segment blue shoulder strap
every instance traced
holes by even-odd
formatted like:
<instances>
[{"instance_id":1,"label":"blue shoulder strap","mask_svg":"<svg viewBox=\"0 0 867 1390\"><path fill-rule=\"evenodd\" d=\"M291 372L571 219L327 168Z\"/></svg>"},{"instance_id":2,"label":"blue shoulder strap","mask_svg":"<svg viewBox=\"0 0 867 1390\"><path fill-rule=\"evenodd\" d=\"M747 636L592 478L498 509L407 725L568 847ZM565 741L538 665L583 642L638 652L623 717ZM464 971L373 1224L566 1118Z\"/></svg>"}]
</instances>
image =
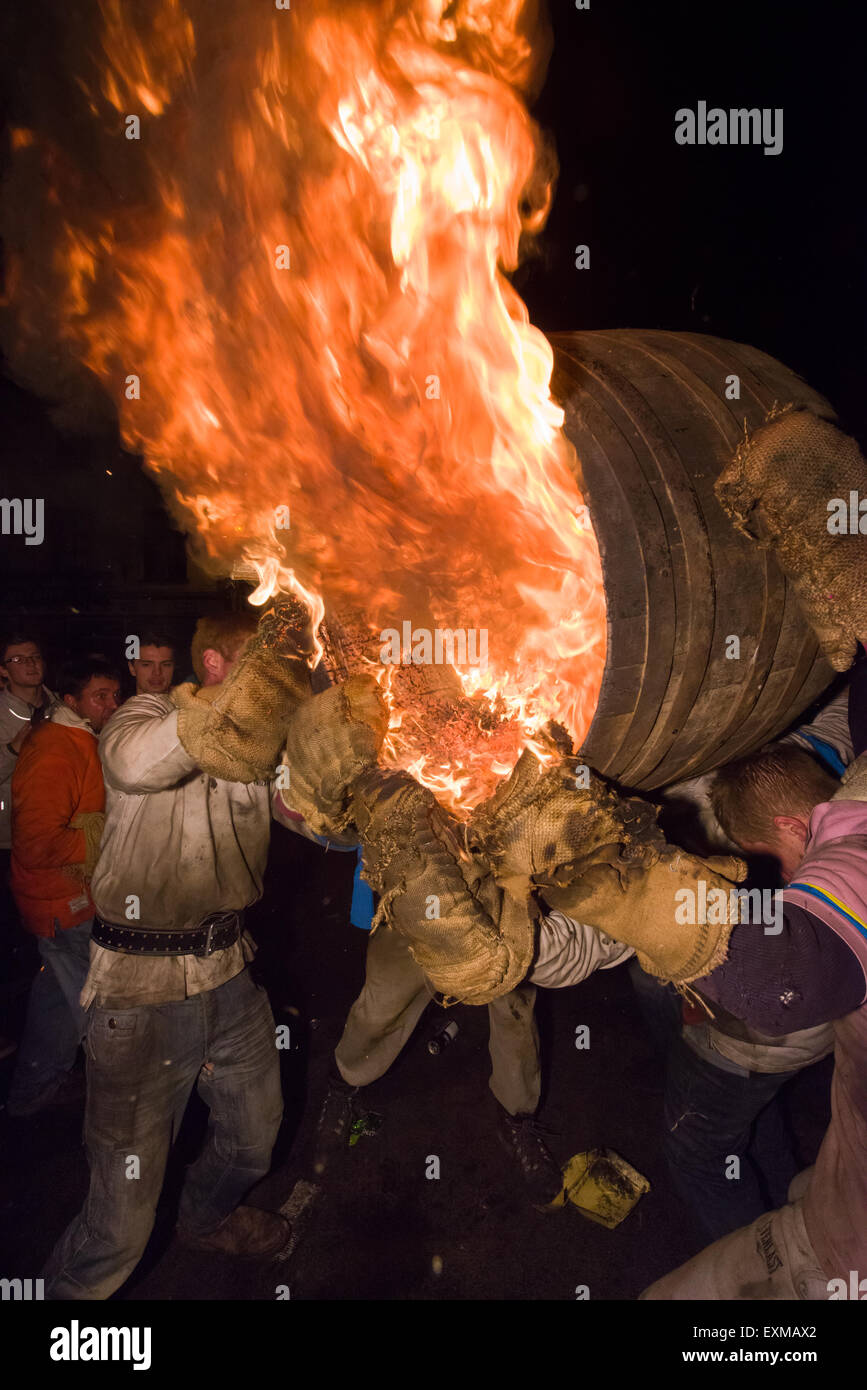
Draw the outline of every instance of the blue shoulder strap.
<instances>
[{"instance_id":1,"label":"blue shoulder strap","mask_svg":"<svg viewBox=\"0 0 867 1390\"><path fill-rule=\"evenodd\" d=\"M371 930L374 913L374 902L372 889L368 883L362 879L361 874L363 867L362 850L359 845L357 853L357 861L353 885L353 892L350 910L350 920L353 925L367 931Z\"/></svg>"},{"instance_id":2,"label":"blue shoulder strap","mask_svg":"<svg viewBox=\"0 0 867 1390\"><path fill-rule=\"evenodd\" d=\"M822 760L838 777L842 777L846 767L836 750L820 738L804 729L800 729L800 733L810 744Z\"/></svg>"}]
</instances>

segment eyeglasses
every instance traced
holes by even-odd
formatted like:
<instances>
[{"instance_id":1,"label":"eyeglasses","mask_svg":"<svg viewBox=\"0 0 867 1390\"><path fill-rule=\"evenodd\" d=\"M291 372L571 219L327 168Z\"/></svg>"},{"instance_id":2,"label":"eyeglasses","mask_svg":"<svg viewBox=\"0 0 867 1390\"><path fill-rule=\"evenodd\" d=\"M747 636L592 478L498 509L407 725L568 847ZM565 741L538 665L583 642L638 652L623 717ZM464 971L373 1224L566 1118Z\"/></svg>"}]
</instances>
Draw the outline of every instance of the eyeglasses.
<instances>
[{"instance_id":1,"label":"eyeglasses","mask_svg":"<svg viewBox=\"0 0 867 1390\"><path fill-rule=\"evenodd\" d=\"M9 657L1 664L8 665L18 666L27 665L34 666L43 664L43 659L41 655L35 656L22 656L18 655Z\"/></svg>"}]
</instances>

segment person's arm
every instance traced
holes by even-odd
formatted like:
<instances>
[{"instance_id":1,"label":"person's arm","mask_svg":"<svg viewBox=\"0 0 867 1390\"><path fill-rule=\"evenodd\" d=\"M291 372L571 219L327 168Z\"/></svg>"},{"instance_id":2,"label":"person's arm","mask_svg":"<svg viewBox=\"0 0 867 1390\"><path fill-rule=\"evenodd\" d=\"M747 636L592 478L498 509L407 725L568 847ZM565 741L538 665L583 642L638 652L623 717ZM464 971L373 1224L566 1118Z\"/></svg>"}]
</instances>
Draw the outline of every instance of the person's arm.
<instances>
[{"instance_id":1,"label":"person's arm","mask_svg":"<svg viewBox=\"0 0 867 1390\"><path fill-rule=\"evenodd\" d=\"M635 955L633 947L611 939L602 932L575 920L558 911L553 911L542 917L539 924L536 955L527 978L531 983L546 988L565 988L582 982L598 969L608 969Z\"/></svg>"},{"instance_id":2,"label":"person's arm","mask_svg":"<svg viewBox=\"0 0 867 1390\"><path fill-rule=\"evenodd\" d=\"M313 832L302 815L291 807L280 788L275 783L272 789L271 808L272 818L280 824L323 848L345 851L358 849L358 838L353 828L343 838L336 835L326 837Z\"/></svg>"},{"instance_id":3,"label":"person's arm","mask_svg":"<svg viewBox=\"0 0 867 1390\"><path fill-rule=\"evenodd\" d=\"M196 770L196 762L184 749L178 738L178 710L166 713L159 698L145 695L136 697L118 710L112 717L101 735L99 750L107 785L128 794L139 794L163 790L175 786Z\"/></svg>"},{"instance_id":4,"label":"person's arm","mask_svg":"<svg viewBox=\"0 0 867 1390\"><path fill-rule=\"evenodd\" d=\"M79 799L69 758L31 746L22 755L13 779L13 803L12 844L14 857L26 869L61 868L68 865L84 864L86 856L86 838L83 830L70 828L70 822L77 812Z\"/></svg>"},{"instance_id":5,"label":"person's arm","mask_svg":"<svg viewBox=\"0 0 867 1390\"><path fill-rule=\"evenodd\" d=\"M8 708L4 708L0 713L0 783L12 776L17 765L19 755L26 739L30 734L32 726L29 719Z\"/></svg>"},{"instance_id":6,"label":"person's arm","mask_svg":"<svg viewBox=\"0 0 867 1390\"><path fill-rule=\"evenodd\" d=\"M803 908L790 904L784 908L780 933L766 934L760 924L744 924L733 927L726 961L709 975L693 982L693 987L745 1023L772 1037L827 1023L852 1011L864 1002L867 987L864 972L853 950L828 926Z\"/></svg>"},{"instance_id":7,"label":"person's arm","mask_svg":"<svg viewBox=\"0 0 867 1390\"><path fill-rule=\"evenodd\" d=\"M824 706L809 723L803 724L779 741L784 744L790 743L803 748L819 758L824 766L835 776L841 777L854 757L848 717L849 690L848 685Z\"/></svg>"},{"instance_id":8,"label":"person's arm","mask_svg":"<svg viewBox=\"0 0 867 1390\"><path fill-rule=\"evenodd\" d=\"M849 687L849 708L848 712L850 733L856 758L867 749L867 642L862 641L859 653L859 659L854 668Z\"/></svg>"}]
</instances>

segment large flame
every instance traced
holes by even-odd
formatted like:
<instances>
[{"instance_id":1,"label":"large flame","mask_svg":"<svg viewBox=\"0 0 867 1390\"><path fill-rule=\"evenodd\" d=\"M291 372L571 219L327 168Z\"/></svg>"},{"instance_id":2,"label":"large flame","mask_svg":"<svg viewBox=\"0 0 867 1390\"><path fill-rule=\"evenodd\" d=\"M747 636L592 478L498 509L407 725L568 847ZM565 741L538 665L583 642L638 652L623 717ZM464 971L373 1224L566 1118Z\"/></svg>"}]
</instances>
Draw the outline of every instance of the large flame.
<instances>
[{"instance_id":1,"label":"large flame","mask_svg":"<svg viewBox=\"0 0 867 1390\"><path fill-rule=\"evenodd\" d=\"M95 145L111 169L112 199L59 133L20 131L15 160L40 160L53 228L50 273L36 276L24 246L10 246L9 296L19 313L21 342L53 335L95 373L117 402L124 441L145 456L179 517L216 569L252 566L260 577L254 603L281 589L299 593L315 612L363 609L373 633L411 622L487 633L488 666L458 671L472 709L496 713L435 746L415 738L416 721L395 717L390 757L465 807L489 793L537 730L554 718L580 743L595 710L605 656L605 606L598 550L577 483L578 469L549 390L553 353L505 275L517 265L521 235L539 230L548 211L553 166L520 97L539 77L533 0L393 0L389 3L307 0L290 9L212 0L103 0L99 61L79 78Z\"/></svg>"}]
</instances>

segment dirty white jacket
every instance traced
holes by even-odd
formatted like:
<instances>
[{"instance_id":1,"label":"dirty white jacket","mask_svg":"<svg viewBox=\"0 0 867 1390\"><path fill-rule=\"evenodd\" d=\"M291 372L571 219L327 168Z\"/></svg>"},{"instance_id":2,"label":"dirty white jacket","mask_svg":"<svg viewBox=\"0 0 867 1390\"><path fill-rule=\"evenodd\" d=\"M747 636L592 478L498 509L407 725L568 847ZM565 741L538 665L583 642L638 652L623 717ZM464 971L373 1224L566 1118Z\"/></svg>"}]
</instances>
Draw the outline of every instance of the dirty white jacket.
<instances>
[{"instance_id":1,"label":"dirty white jacket","mask_svg":"<svg viewBox=\"0 0 867 1390\"><path fill-rule=\"evenodd\" d=\"M269 782L246 784L218 780L200 771L178 739L177 710L166 695L144 694L131 698L112 717L101 734L99 747L106 787L106 824L100 853L90 888L99 916L117 924L169 930L193 928L211 913L243 909L261 897L269 841L272 793Z\"/></svg>"},{"instance_id":2,"label":"dirty white jacket","mask_svg":"<svg viewBox=\"0 0 867 1390\"><path fill-rule=\"evenodd\" d=\"M117 923L169 929L193 927L212 912L244 909L260 897L270 835L271 789L268 783L245 784L221 781L200 772L177 738L177 711L167 696L147 694L132 698L114 714L101 735L100 752L106 787L106 826L90 890L100 916ZM90 970L80 1000L82 1007L126 1008L167 1003L215 989L242 971L256 949L247 933L230 947L202 958L187 954L170 957L137 956L90 944ZM285 813L278 794L274 799L274 815L285 823ZM134 904L139 916L129 915Z\"/></svg>"}]
</instances>

